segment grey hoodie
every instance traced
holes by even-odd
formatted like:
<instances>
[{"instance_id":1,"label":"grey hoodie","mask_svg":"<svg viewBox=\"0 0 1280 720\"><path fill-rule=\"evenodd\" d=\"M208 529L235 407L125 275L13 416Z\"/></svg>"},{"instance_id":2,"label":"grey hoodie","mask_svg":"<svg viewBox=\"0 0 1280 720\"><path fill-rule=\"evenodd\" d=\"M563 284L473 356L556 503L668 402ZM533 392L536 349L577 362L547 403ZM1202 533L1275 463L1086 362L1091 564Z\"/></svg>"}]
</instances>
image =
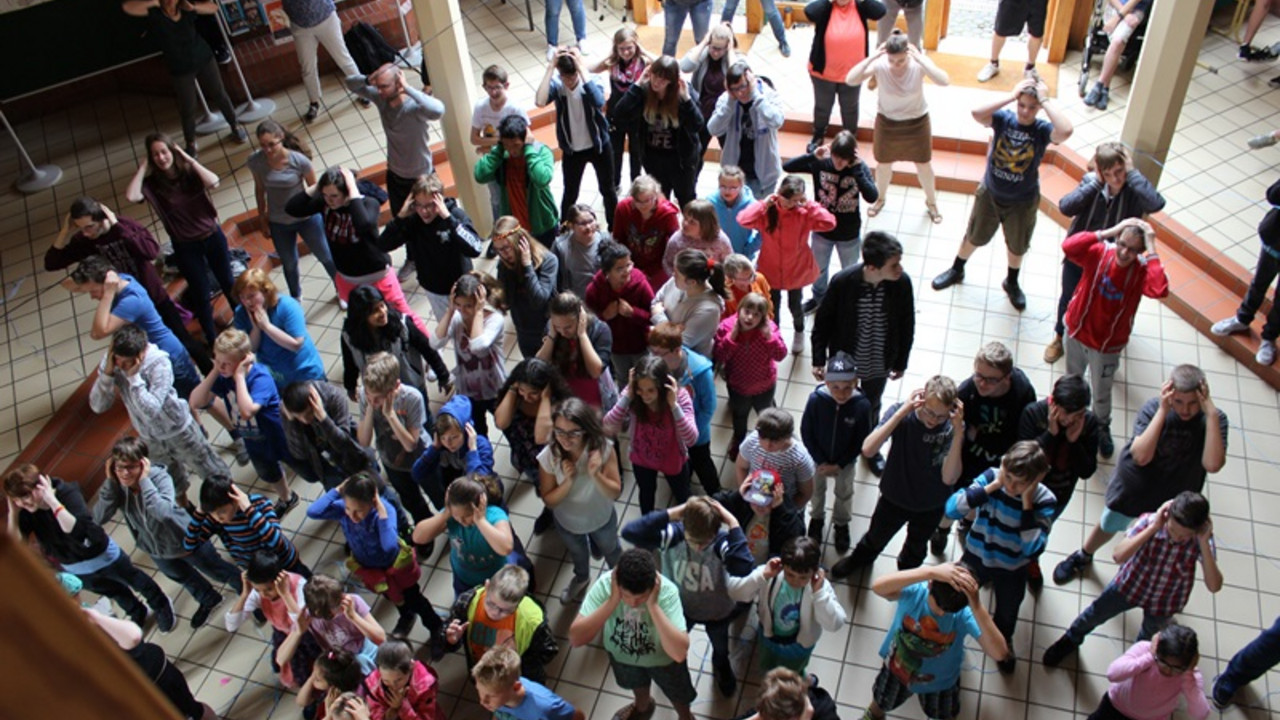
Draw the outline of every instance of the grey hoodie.
<instances>
[{"instance_id":1,"label":"grey hoodie","mask_svg":"<svg viewBox=\"0 0 1280 720\"><path fill-rule=\"evenodd\" d=\"M117 369L109 377L105 372L108 355L104 353L89 399L92 410L99 414L106 412L114 402L117 392L121 398L133 425L142 438L152 440L167 439L180 433L193 418L186 402L180 399L174 387L174 373L169 355L152 342L147 346L140 369L131 376Z\"/></svg>"},{"instance_id":2,"label":"grey hoodie","mask_svg":"<svg viewBox=\"0 0 1280 720\"><path fill-rule=\"evenodd\" d=\"M164 558L176 558L188 555L182 546L190 516L177 502L172 479L163 465L152 465L148 475L140 478L137 493L124 487L115 478L110 478L101 486L93 511L93 520L100 525L111 519L117 511L123 509L124 519L135 539L137 546L153 557Z\"/></svg>"}]
</instances>

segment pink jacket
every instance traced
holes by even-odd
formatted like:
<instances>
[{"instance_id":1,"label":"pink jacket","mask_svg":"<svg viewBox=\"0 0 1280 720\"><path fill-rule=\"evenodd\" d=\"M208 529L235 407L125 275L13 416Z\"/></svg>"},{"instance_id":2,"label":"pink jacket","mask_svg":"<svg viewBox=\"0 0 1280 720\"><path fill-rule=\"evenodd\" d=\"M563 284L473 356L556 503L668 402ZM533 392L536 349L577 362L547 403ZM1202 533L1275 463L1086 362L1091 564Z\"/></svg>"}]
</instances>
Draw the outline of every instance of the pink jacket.
<instances>
[{"instance_id":1,"label":"pink jacket","mask_svg":"<svg viewBox=\"0 0 1280 720\"><path fill-rule=\"evenodd\" d=\"M413 667L408 689L398 712L399 720L445 720L445 715L437 700L438 682L435 672L420 661L415 660ZM364 681L364 689L371 720L383 720L389 709L387 696L382 684L380 670L376 669Z\"/></svg>"},{"instance_id":2,"label":"pink jacket","mask_svg":"<svg viewBox=\"0 0 1280 720\"><path fill-rule=\"evenodd\" d=\"M1188 715L1196 720L1205 720L1211 712L1205 697L1202 676L1198 669L1172 676L1165 676L1159 671L1149 640L1136 643L1109 666L1107 676L1111 683L1108 694L1116 709L1135 720L1168 720L1178 703L1179 696L1186 696Z\"/></svg>"},{"instance_id":3,"label":"pink jacket","mask_svg":"<svg viewBox=\"0 0 1280 720\"><path fill-rule=\"evenodd\" d=\"M604 418L604 424L608 432L616 434L627 420L631 419L632 434L630 456L632 463L659 471L669 476L679 474L688 455L687 448L697 442L698 433L691 395L681 386L670 416L661 418L659 422L639 422L631 408L631 404L624 393Z\"/></svg>"},{"instance_id":4,"label":"pink jacket","mask_svg":"<svg viewBox=\"0 0 1280 720\"><path fill-rule=\"evenodd\" d=\"M733 392L744 395L756 395L764 392L775 385L777 380L777 363L787 357L789 350L775 323L767 319L770 335L769 339L765 340L759 328L740 334L737 340L731 340L732 331L737 321L737 313L721 321L715 338L714 359L723 366L727 385Z\"/></svg>"},{"instance_id":5,"label":"pink jacket","mask_svg":"<svg viewBox=\"0 0 1280 720\"><path fill-rule=\"evenodd\" d=\"M764 275L774 290L794 290L803 288L813 283L820 274L809 244L810 233L823 232L836 228L834 215L816 202L810 201L791 210L779 209L778 225L772 233L767 230L768 225L767 204L757 200L737 214L737 220L743 228L759 230L762 238L762 245L757 261L757 270Z\"/></svg>"}]
</instances>

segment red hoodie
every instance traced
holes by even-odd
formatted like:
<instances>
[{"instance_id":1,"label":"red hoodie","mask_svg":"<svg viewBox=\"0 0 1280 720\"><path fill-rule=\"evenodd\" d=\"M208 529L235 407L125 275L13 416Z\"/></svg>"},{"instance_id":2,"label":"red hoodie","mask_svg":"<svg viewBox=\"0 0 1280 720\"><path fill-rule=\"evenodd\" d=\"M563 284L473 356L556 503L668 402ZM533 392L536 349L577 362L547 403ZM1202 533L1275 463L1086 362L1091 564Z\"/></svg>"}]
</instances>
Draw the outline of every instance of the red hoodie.
<instances>
[{"instance_id":1,"label":"red hoodie","mask_svg":"<svg viewBox=\"0 0 1280 720\"><path fill-rule=\"evenodd\" d=\"M660 288L669 277L662 262L668 241L679 227L679 211L675 205L664 197L659 196L654 212L647 220L643 218L630 197L623 198L617 205L613 225L614 239L629 249L635 266L644 273L652 289Z\"/></svg>"},{"instance_id":2,"label":"red hoodie","mask_svg":"<svg viewBox=\"0 0 1280 720\"><path fill-rule=\"evenodd\" d=\"M612 333L612 353L626 355L644 354L647 349L647 335L650 324L650 306L655 296L643 272L636 268L632 268L630 278L620 291L616 293L602 271L597 271L586 289L584 300L589 309L606 322ZM617 313L611 319L604 320L604 312L609 305L620 299L631 305L633 312L629 318Z\"/></svg>"},{"instance_id":3,"label":"red hoodie","mask_svg":"<svg viewBox=\"0 0 1280 720\"><path fill-rule=\"evenodd\" d=\"M398 712L398 719L403 720L445 720L445 716L437 701L438 681L434 671L419 661L415 660L407 692ZM364 688L371 720L383 720L389 708L387 695L381 681L381 671L376 669L365 679Z\"/></svg>"},{"instance_id":4,"label":"red hoodie","mask_svg":"<svg viewBox=\"0 0 1280 720\"><path fill-rule=\"evenodd\" d=\"M1140 300L1143 295L1157 299L1167 297L1169 285L1167 276L1158 257L1153 256L1145 260L1139 259L1123 268L1117 264L1115 243L1100 241L1097 232L1084 231L1067 238L1062 245L1066 258L1082 266L1083 275L1070 301L1064 320L1067 334L1087 347L1103 353L1118 353L1126 346Z\"/></svg>"}]
</instances>

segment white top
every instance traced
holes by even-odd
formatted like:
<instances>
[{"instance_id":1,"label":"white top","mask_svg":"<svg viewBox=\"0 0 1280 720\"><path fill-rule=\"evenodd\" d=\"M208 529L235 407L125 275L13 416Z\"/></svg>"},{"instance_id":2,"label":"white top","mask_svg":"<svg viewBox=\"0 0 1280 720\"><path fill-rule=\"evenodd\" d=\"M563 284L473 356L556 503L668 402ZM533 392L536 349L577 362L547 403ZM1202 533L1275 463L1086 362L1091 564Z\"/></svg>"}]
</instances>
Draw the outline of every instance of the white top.
<instances>
[{"instance_id":1,"label":"white top","mask_svg":"<svg viewBox=\"0 0 1280 720\"><path fill-rule=\"evenodd\" d=\"M569 140L571 145L568 149L574 152L588 151L593 148L591 129L588 123L585 104L583 96L585 83L580 79L576 87L571 90L561 81L560 86L560 92L568 100L565 104L568 111L568 122Z\"/></svg>"},{"instance_id":2,"label":"white top","mask_svg":"<svg viewBox=\"0 0 1280 720\"><path fill-rule=\"evenodd\" d=\"M871 69L877 79L878 112L891 120L899 121L914 120L929 113L923 90L924 70L918 62L908 62L900 74L892 71L887 57L882 57L874 62Z\"/></svg>"},{"instance_id":3,"label":"white top","mask_svg":"<svg viewBox=\"0 0 1280 720\"><path fill-rule=\"evenodd\" d=\"M609 522L614 510L613 501L604 495L597 484L586 471L590 453L584 451L578 461L573 486L559 504L552 509L556 521L567 531L577 534L585 534L599 529ZM563 484L566 479L559 462L554 458L550 442L556 442L553 438L537 457L541 469L555 476L558 485ZM613 450L610 443L606 443L602 452L602 464L614 462L612 458Z\"/></svg>"},{"instance_id":4,"label":"white top","mask_svg":"<svg viewBox=\"0 0 1280 720\"><path fill-rule=\"evenodd\" d=\"M472 127L478 130L482 137L493 138L498 138L498 127L502 119L511 115L518 115L528 120L528 116L524 110L516 106L508 99L501 109L495 110L491 107L489 98L486 96L476 103L473 111L472 122Z\"/></svg>"}]
</instances>

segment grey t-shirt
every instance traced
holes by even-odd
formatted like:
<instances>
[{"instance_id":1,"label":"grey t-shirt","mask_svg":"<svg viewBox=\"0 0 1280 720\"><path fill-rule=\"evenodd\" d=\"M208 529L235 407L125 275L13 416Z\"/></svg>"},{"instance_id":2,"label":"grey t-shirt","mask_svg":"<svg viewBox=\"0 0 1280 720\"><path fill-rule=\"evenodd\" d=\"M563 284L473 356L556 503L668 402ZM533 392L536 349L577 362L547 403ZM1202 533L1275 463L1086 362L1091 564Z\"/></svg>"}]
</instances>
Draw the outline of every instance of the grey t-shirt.
<instances>
[{"instance_id":1,"label":"grey t-shirt","mask_svg":"<svg viewBox=\"0 0 1280 720\"><path fill-rule=\"evenodd\" d=\"M268 209L268 218L271 223L291 224L302 220L285 212L285 207L290 198L304 189L304 179L312 170L312 165L309 159L302 153L290 150L285 166L279 170L271 167L264 152L260 150L251 154L247 161L247 165L257 184L265 190Z\"/></svg>"},{"instance_id":2,"label":"grey t-shirt","mask_svg":"<svg viewBox=\"0 0 1280 720\"><path fill-rule=\"evenodd\" d=\"M362 387L359 396L360 413L374 412L374 441L380 458L385 465L395 470L411 471L414 463L426 448L427 434L424 428L419 435L418 443L413 451L406 451L395 435L389 423L380 408L369 407ZM427 410L422 394L416 389L405 385L401 385L392 403L394 411L403 426L408 429L423 428L427 417Z\"/></svg>"},{"instance_id":3,"label":"grey t-shirt","mask_svg":"<svg viewBox=\"0 0 1280 720\"><path fill-rule=\"evenodd\" d=\"M585 297L586 289L599 267L598 251L601 241L607 237L598 231L586 247L572 240L572 230L555 239L552 249L559 261L559 290L570 290L580 297Z\"/></svg>"},{"instance_id":4,"label":"grey t-shirt","mask_svg":"<svg viewBox=\"0 0 1280 720\"><path fill-rule=\"evenodd\" d=\"M584 452L577 462L575 479L572 487L562 501L553 510L556 521L570 533L585 534L599 529L608 523L614 510L613 501L603 494L594 480L588 475L587 468L589 454ZM550 443L536 456L541 469L555 476L557 485L563 484L566 479L559 462L554 457ZM606 443L602 452L602 463L613 463L611 445Z\"/></svg>"},{"instance_id":5,"label":"grey t-shirt","mask_svg":"<svg viewBox=\"0 0 1280 720\"><path fill-rule=\"evenodd\" d=\"M348 88L354 93L369 100L378 108L387 143L387 170L401 178L413 180L422 175L430 174L433 166L429 143L428 121L440 119L444 115L445 106L441 101L410 86L409 80L405 77L404 94L398 106L393 106L381 96L376 88L368 84L365 77L359 75L346 78Z\"/></svg>"},{"instance_id":6,"label":"grey t-shirt","mask_svg":"<svg viewBox=\"0 0 1280 720\"><path fill-rule=\"evenodd\" d=\"M1131 452L1132 440L1146 430L1154 417L1160 402L1159 397L1149 399L1142 407L1134 421L1133 434L1123 450L1105 495L1106 508L1130 517L1137 517L1145 512L1154 512L1163 503L1185 490L1201 492L1207 476L1202 460L1205 442L1206 415L1202 412L1184 422L1173 412L1167 413L1152 461L1141 467L1133 459ZM1219 409L1217 420L1224 448L1227 444L1229 423L1226 415Z\"/></svg>"},{"instance_id":7,"label":"grey t-shirt","mask_svg":"<svg viewBox=\"0 0 1280 720\"><path fill-rule=\"evenodd\" d=\"M942 469L951 446L954 430L949 419L931 430L912 411L893 431L879 492L889 501L900 507L915 510L938 509L945 504L953 489L942 482ZM880 424L888 422L898 410L902 403L895 403L885 411Z\"/></svg>"}]
</instances>

